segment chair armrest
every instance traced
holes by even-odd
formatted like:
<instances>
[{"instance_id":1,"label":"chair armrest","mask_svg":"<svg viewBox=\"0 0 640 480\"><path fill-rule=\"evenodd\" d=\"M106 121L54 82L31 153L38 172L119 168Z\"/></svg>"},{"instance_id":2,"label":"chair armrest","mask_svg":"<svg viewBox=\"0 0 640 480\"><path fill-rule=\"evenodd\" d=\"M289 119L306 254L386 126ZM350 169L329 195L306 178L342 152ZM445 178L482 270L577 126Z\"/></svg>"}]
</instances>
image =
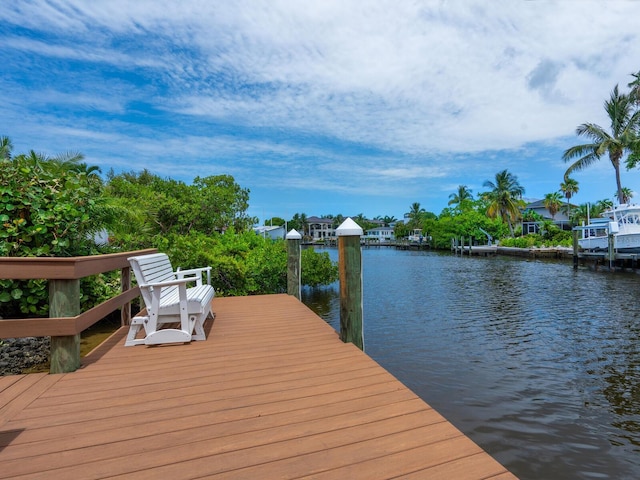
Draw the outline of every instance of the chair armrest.
<instances>
[{"instance_id":1,"label":"chair armrest","mask_svg":"<svg viewBox=\"0 0 640 480\"><path fill-rule=\"evenodd\" d=\"M197 284L201 286L201 279L202 272L207 272L207 284L210 285L211 283L211 271L212 267L208 266L206 267L197 268L193 269L183 270L178 269L174 274L177 278L181 278L185 275L195 275L191 278L200 278L200 282Z\"/></svg>"},{"instance_id":2,"label":"chair armrest","mask_svg":"<svg viewBox=\"0 0 640 480\"><path fill-rule=\"evenodd\" d=\"M174 273L177 275L181 275L188 274L188 275L200 273L204 271L209 271L213 268L209 266L208 267L204 267L192 269L184 270L179 270Z\"/></svg>"},{"instance_id":3,"label":"chair armrest","mask_svg":"<svg viewBox=\"0 0 640 480\"><path fill-rule=\"evenodd\" d=\"M198 279L195 277L190 277L186 278L181 278L174 280L165 281L161 282L144 284L139 284L139 287L145 288L148 287L161 287L185 284L189 282L195 281Z\"/></svg>"}]
</instances>

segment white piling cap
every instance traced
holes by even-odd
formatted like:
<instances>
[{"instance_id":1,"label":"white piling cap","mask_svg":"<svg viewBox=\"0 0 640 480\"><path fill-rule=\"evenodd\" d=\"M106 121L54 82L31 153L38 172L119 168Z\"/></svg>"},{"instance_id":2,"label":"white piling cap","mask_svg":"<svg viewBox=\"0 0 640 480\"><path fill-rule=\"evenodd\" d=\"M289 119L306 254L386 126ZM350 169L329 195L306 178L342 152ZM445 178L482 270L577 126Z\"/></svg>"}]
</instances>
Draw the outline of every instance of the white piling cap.
<instances>
[{"instance_id":1,"label":"white piling cap","mask_svg":"<svg viewBox=\"0 0 640 480\"><path fill-rule=\"evenodd\" d=\"M359 236L363 235L363 229L353 220L349 216L336 230L336 236Z\"/></svg>"},{"instance_id":2,"label":"white piling cap","mask_svg":"<svg viewBox=\"0 0 640 480\"><path fill-rule=\"evenodd\" d=\"M287 234L285 238L288 240L298 240L302 239L302 235L294 229L291 229Z\"/></svg>"}]
</instances>

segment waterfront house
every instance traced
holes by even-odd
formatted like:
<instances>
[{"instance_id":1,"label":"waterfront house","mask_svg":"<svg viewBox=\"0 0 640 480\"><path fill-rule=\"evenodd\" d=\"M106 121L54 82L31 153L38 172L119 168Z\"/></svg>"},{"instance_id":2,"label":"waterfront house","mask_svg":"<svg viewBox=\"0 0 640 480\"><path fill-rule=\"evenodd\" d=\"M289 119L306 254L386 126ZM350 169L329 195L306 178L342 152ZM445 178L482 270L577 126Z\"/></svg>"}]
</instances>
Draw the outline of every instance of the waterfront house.
<instances>
[{"instance_id":1,"label":"waterfront house","mask_svg":"<svg viewBox=\"0 0 640 480\"><path fill-rule=\"evenodd\" d=\"M566 213L564 208L565 204L563 206L553 217L544 204L544 200L539 200L529 203L524 207L523 212L530 211L539 215L546 220L552 220L554 224L563 230L571 230L571 226L569 218ZM522 231L523 235L531 233L540 233L540 225L535 221L522 221ZM571 205L572 209L575 206Z\"/></svg>"},{"instance_id":2,"label":"waterfront house","mask_svg":"<svg viewBox=\"0 0 640 480\"><path fill-rule=\"evenodd\" d=\"M328 218L321 218L314 216L312 216L307 218L308 231L309 235L313 241L323 240L327 238L335 237L335 230L333 227L333 220Z\"/></svg>"},{"instance_id":3,"label":"waterfront house","mask_svg":"<svg viewBox=\"0 0 640 480\"><path fill-rule=\"evenodd\" d=\"M259 226L253 228L255 233L266 238L271 238L272 240L281 239L285 239L286 231L284 226Z\"/></svg>"},{"instance_id":4,"label":"waterfront house","mask_svg":"<svg viewBox=\"0 0 640 480\"><path fill-rule=\"evenodd\" d=\"M376 240L380 243L389 243L395 241L394 228L390 227L379 226L372 229L366 230L366 239L371 239Z\"/></svg>"}]
</instances>

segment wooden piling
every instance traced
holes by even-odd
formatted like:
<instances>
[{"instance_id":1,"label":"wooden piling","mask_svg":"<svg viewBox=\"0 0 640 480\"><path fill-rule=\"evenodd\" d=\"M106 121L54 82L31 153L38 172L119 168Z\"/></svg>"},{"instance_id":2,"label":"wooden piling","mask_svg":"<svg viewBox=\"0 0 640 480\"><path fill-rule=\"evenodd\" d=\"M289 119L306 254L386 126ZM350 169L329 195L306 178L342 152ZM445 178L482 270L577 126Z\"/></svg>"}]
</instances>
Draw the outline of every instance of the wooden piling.
<instances>
[{"instance_id":1,"label":"wooden piling","mask_svg":"<svg viewBox=\"0 0 640 480\"><path fill-rule=\"evenodd\" d=\"M613 269L615 262L615 258L614 239L614 235L610 233L608 236L608 249L609 269Z\"/></svg>"},{"instance_id":2,"label":"wooden piling","mask_svg":"<svg viewBox=\"0 0 640 480\"><path fill-rule=\"evenodd\" d=\"M57 280L49 280L49 316L53 318L60 317L73 317L79 315L80 311L80 279L74 279L68 280L64 279ZM51 336L50 371L51 374L71 372L77 370L80 366L80 334L68 336Z\"/></svg>"},{"instance_id":3,"label":"wooden piling","mask_svg":"<svg viewBox=\"0 0 640 480\"><path fill-rule=\"evenodd\" d=\"M301 245L302 235L293 228L286 236L287 244L287 293L301 300Z\"/></svg>"},{"instance_id":4,"label":"wooden piling","mask_svg":"<svg viewBox=\"0 0 640 480\"><path fill-rule=\"evenodd\" d=\"M359 348L364 351L363 319L362 258L360 240L363 230L351 218L347 218L335 231L338 238L340 291L340 337L343 342L351 342Z\"/></svg>"},{"instance_id":5,"label":"wooden piling","mask_svg":"<svg viewBox=\"0 0 640 480\"><path fill-rule=\"evenodd\" d=\"M578 234L579 234L578 230L575 230L571 233L573 233L573 269L576 270L578 269L579 261L579 254L578 256L579 249Z\"/></svg>"}]
</instances>

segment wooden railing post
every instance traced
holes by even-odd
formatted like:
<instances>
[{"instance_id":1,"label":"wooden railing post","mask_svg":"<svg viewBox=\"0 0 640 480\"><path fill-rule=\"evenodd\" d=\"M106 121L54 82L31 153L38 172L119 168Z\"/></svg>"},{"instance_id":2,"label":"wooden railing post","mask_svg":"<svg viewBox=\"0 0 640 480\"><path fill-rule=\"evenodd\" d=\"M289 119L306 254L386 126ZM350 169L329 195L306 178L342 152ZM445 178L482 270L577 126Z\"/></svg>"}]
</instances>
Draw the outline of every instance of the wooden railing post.
<instances>
[{"instance_id":1,"label":"wooden railing post","mask_svg":"<svg viewBox=\"0 0 640 480\"><path fill-rule=\"evenodd\" d=\"M362 255L360 243L360 238L363 233L363 229L349 217L335 230L338 238L340 294L340 337L343 342L351 342L364 351L363 317L362 261Z\"/></svg>"},{"instance_id":2,"label":"wooden railing post","mask_svg":"<svg viewBox=\"0 0 640 480\"><path fill-rule=\"evenodd\" d=\"M80 279L75 279L67 280L61 279L59 280L49 280L49 316L53 318L60 317L72 317L77 316L80 312ZM71 372L77 370L80 366L80 333L68 336L51 336L50 369L51 374Z\"/></svg>"},{"instance_id":3,"label":"wooden railing post","mask_svg":"<svg viewBox=\"0 0 640 480\"><path fill-rule=\"evenodd\" d=\"M131 288L131 280L130 267L123 267L121 270L121 293L125 292ZM129 326L131 321L131 302L126 302L121 308L121 326Z\"/></svg>"},{"instance_id":4,"label":"wooden railing post","mask_svg":"<svg viewBox=\"0 0 640 480\"><path fill-rule=\"evenodd\" d=\"M293 228L286 236L287 244L287 293L301 300L301 245L302 235Z\"/></svg>"}]
</instances>

